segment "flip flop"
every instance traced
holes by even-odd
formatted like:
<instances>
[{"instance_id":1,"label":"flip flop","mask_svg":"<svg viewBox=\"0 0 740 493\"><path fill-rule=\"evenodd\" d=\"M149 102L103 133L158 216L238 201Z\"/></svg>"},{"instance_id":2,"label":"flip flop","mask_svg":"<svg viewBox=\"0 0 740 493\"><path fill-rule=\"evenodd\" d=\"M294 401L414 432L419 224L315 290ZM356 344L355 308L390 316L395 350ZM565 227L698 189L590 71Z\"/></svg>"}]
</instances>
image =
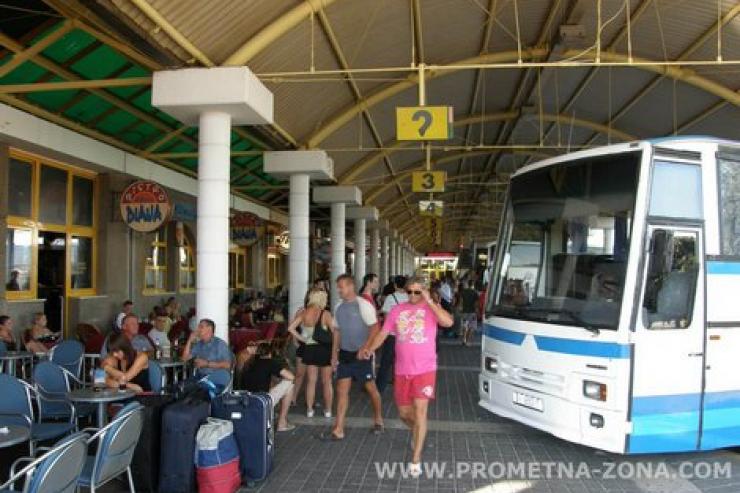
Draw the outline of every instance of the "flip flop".
<instances>
[{"instance_id":1,"label":"flip flop","mask_svg":"<svg viewBox=\"0 0 740 493\"><path fill-rule=\"evenodd\" d=\"M375 435L379 435L383 433L384 431L384 425L375 423L373 426L370 430L371 433Z\"/></svg>"},{"instance_id":2,"label":"flip flop","mask_svg":"<svg viewBox=\"0 0 740 493\"><path fill-rule=\"evenodd\" d=\"M323 433L318 436L318 437L321 441L328 442L334 442L343 441L345 437L339 437L330 432L328 433Z\"/></svg>"},{"instance_id":3,"label":"flip flop","mask_svg":"<svg viewBox=\"0 0 740 493\"><path fill-rule=\"evenodd\" d=\"M294 430L297 427L293 424L288 424L287 426L283 427L278 427L277 430L279 432L285 432Z\"/></svg>"}]
</instances>

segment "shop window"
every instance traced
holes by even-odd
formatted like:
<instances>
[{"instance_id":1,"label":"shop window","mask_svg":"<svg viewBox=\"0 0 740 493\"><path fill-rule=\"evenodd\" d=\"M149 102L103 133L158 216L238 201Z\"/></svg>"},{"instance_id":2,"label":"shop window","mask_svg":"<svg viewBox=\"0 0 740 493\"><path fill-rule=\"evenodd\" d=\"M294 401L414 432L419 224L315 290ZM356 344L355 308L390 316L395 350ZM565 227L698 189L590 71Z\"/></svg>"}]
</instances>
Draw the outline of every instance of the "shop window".
<instances>
[{"instance_id":1,"label":"shop window","mask_svg":"<svg viewBox=\"0 0 740 493\"><path fill-rule=\"evenodd\" d=\"M93 239L89 237L77 236L73 236L71 242L71 290L90 289L93 287Z\"/></svg>"},{"instance_id":2,"label":"shop window","mask_svg":"<svg viewBox=\"0 0 740 493\"><path fill-rule=\"evenodd\" d=\"M239 248L232 248L229 253L229 286L231 289L240 288L246 288L246 277L247 261L246 248Z\"/></svg>"},{"instance_id":3,"label":"shop window","mask_svg":"<svg viewBox=\"0 0 740 493\"><path fill-rule=\"evenodd\" d=\"M39 201L39 221L43 223L66 225L67 221L66 215L67 207L67 192L68 172L63 169L42 164L40 178L40 196L44 199Z\"/></svg>"},{"instance_id":4,"label":"shop window","mask_svg":"<svg viewBox=\"0 0 740 493\"><path fill-rule=\"evenodd\" d=\"M6 289L8 298L12 298L23 293L30 293L32 286L31 277L33 262L33 233L31 229L8 228L6 235Z\"/></svg>"},{"instance_id":5,"label":"shop window","mask_svg":"<svg viewBox=\"0 0 740 493\"><path fill-rule=\"evenodd\" d=\"M73 224L80 226L92 226L93 222L94 185L93 180L78 176L74 176L73 181L73 198L72 202L73 214Z\"/></svg>"},{"instance_id":6,"label":"shop window","mask_svg":"<svg viewBox=\"0 0 740 493\"><path fill-rule=\"evenodd\" d=\"M182 245L178 247L179 253L179 287L180 291L194 291L196 288L196 270L194 257L192 247L187 237L183 237L182 241Z\"/></svg>"},{"instance_id":7,"label":"shop window","mask_svg":"<svg viewBox=\"0 0 740 493\"><path fill-rule=\"evenodd\" d=\"M94 262L97 244L94 201L96 190L96 174L60 163L51 163L34 155L11 149L9 162L7 195L9 199L6 241L6 288L9 299L47 298L49 289L48 279L55 279L55 290L62 289L62 296L95 294ZM44 239L55 236L53 244L47 244Z\"/></svg>"},{"instance_id":8,"label":"shop window","mask_svg":"<svg viewBox=\"0 0 740 493\"><path fill-rule=\"evenodd\" d=\"M32 196L33 174L33 164L26 161L11 158L9 162L8 191L8 209L9 215L26 218L32 217Z\"/></svg>"},{"instance_id":9,"label":"shop window","mask_svg":"<svg viewBox=\"0 0 740 493\"><path fill-rule=\"evenodd\" d=\"M163 227L153 233L146 258L145 269L145 281L144 290L150 292L167 292L167 240L166 227Z\"/></svg>"}]
</instances>

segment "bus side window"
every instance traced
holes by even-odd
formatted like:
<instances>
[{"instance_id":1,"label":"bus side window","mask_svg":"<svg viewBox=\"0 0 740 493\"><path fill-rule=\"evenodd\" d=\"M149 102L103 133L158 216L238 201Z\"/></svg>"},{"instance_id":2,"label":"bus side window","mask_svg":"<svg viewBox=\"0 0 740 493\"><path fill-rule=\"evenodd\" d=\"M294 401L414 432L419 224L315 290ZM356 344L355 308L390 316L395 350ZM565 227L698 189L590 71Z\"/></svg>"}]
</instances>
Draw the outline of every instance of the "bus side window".
<instances>
[{"instance_id":1,"label":"bus side window","mask_svg":"<svg viewBox=\"0 0 740 493\"><path fill-rule=\"evenodd\" d=\"M687 328L691 325L698 274L697 251L698 236L696 232L656 229L652 233L642 308L643 312L643 323L649 329Z\"/></svg>"}]
</instances>

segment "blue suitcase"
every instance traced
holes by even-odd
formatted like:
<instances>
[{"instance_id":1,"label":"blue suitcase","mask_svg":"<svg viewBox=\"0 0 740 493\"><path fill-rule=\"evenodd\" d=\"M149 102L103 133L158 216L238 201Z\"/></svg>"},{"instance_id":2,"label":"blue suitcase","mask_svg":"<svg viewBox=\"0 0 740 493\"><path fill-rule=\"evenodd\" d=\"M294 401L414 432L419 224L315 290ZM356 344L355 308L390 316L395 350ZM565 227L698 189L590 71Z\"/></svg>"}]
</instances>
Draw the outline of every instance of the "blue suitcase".
<instances>
[{"instance_id":1,"label":"blue suitcase","mask_svg":"<svg viewBox=\"0 0 740 493\"><path fill-rule=\"evenodd\" d=\"M240 467L243 480L249 484L264 480L271 471L274 453L273 407L271 395L264 393L233 392L219 397L213 400L211 404L211 413L213 417L231 420L234 426L234 432L240 454Z\"/></svg>"},{"instance_id":2,"label":"blue suitcase","mask_svg":"<svg viewBox=\"0 0 740 493\"><path fill-rule=\"evenodd\" d=\"M159 486L159 493L190 493L196 491L196 487L194 459L196 442L196 435L199 428L208 418L210 410L210 403L199 394L191 394L169 405L162 412L161 434L161 452Z\"/></svg>"}]
</instances>

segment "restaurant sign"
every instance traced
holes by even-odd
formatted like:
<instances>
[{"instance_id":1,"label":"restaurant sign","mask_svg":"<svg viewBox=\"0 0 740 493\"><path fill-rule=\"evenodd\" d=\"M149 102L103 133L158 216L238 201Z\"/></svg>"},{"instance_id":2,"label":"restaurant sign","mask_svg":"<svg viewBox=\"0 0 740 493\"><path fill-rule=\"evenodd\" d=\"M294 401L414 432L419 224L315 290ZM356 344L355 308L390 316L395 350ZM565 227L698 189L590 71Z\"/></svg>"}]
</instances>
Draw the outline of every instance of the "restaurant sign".
<instances>
[{"instance_id":1,"label":"restaurant sign","mask_svg":"<svg viewBox=\"0 0 740 493\"><path fill-rule=\"evenodd\" d=\"M166 190L158 184L150 181L136 181L127 187L122 194L120 202L120 208L123 220L129 227L139 232L149 232L157 230L169 219L172 209L171 201Z\"/></svg>"},{"instance_id":2,"label":"restaurant sign","mask_svg":"<svg viewBox=\"0 0 740 493\"><path fill-rule=\"evenodd\" d=\"M249 246L255 243L262 237L264 230L264 223L261 218L252 213L246 212L239 212L232 216L230 223L231 229L231 241L238 245Z\"/></svg>"}]
</instances>

